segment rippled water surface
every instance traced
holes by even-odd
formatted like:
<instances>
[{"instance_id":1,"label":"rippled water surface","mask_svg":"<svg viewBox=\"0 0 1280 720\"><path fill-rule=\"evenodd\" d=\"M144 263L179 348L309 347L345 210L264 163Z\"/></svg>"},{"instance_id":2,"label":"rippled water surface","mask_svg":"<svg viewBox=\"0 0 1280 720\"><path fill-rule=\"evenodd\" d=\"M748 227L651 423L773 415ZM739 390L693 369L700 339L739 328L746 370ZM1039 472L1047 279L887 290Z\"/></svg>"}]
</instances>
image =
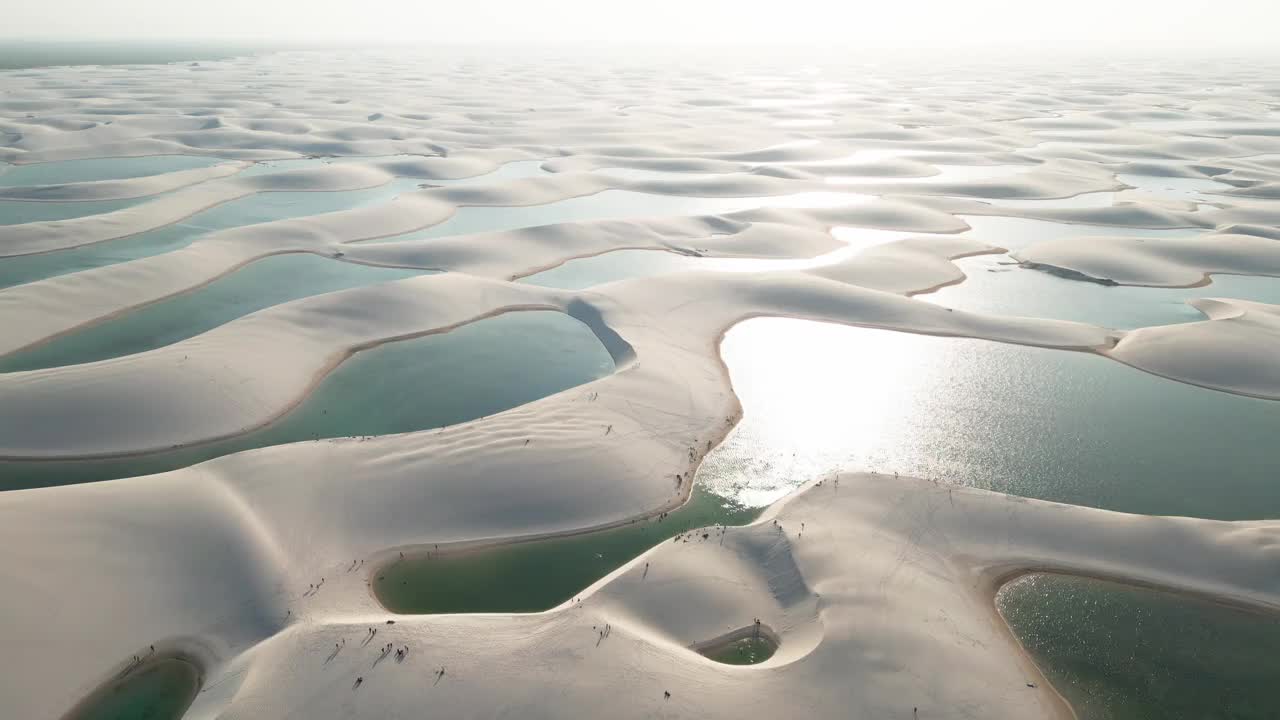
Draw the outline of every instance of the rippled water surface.
<instances>
[{"instance_id":1,"label":"rippled water surface","mask_svg":"<svg viewBox=\"0 0 1280 720\"><path fill-rule=\"evenodd\" d=\"M786 319L762 318L743 322L728 333L721 348L746 415L727 441L708 456L698 477L710 490L748 505L767 505L809 479L841 468L937 478L1013 494L1130 512L1234 519L1280 517L1280 495L1274 484L1275 455L1269 438L1280 436L1280 411L1274 403L1199 388L1163 379L1091 354L1032 348L978 340L945 338Z\"/></svg>"},{"instance_id":2,"label":"rippled water surface","mask_svg":"<svg viewBox=\"0 0 1280 720\"><path fill-rule=\"evenodd\" d=\"M1192 598L1083 578L1041 574L1029 576L1005 586L996 600L1001 613L1020 642L1082 720L1204 720L1210 718L1264 720L1276 717L1275 677L1280 676L1280 618L1214 604Z\"/></svg>"}]
</instances>

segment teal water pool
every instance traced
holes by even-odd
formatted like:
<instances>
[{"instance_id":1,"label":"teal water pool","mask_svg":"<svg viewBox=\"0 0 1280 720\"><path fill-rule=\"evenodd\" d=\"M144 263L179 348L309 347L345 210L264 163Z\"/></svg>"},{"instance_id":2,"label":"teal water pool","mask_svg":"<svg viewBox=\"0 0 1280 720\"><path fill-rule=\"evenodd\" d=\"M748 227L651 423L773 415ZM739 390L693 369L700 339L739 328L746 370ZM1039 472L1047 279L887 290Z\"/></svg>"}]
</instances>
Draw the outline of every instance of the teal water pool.
<instances>
[{"instance_id":1,"label":"teal water pool","mask_svg":"<svg viewBox=\"0 0 1280 720\"><path fill-rule=\"evenodd\" d=\"M344 262L307 253L291 253L258 260L207 285L57 338L26 350L0 357L0 372L12 372L91 362L142 352L189 338L249 313L298 298L424 274L422 270L374 267Z\"/></svg>"},{"instance_id":2,"label":"teal water pool","mask_svg":"<svg viewBox=\"0 0 1280 720\"><path fill-rule=\"evenodd\" d=\"M967 276L963 282L918 297L922 300L957 309L1000 315L1047 318L1077 321L1118 329L1126 329L1203 320L1204 316L1185 302L1194 298L1236 298L1268 303L1280 303L1280 278L1215 274L1210 285L1192 288L1154 288L1104 285L1088 281L1068 279L1043 271L1020 266L1008 255L985 255L961 259L955 262Z\"/></svg>"},{"instance_id":3,"label":"teal water pool","mask_svg":"<svg viewBox=\"0 0 1280 720\"><path fill-rule=\"evenodd\" d=\"M388 200L400 194L417 188L422 181L401 179L379 187L362 190L326 192L316 191L256 193L200 212L178 223L123 238L53 252L0 259L0 288L151 256L185 247L201 236L218 230L353 208Z\"/></svg>"},{"instance_id":4,"label":"teal water pool","mask_svg":"<svg viewBox=\"0 0 1280 720\"><path fill-rule=\"evenodd\" d=\"M614 369L613 360L589 328L574 318L552 311L512 312L465 325L451 331L384 344L355 354L332 371L299 405L269 425L232 438L175 450L124 457L67 461L0 461L0 491L106 480L156 473L191 465L216 457L249 449L322 438L390 434L429 429L463 422L505 410L610 374Z\"/></svg>"},{"instance_id":5,"label":"teal water pool","mask_svg":"<svg viewBox=\"0 0 1280 720\"><path fill-rule=\"evenodd\" d=\"M1280 618L1173 594L1085 578L1036 573L1007 584L997 596L997 606L1015 636L1082 720L1203 720L1207 719L1264 720L1280 716L1280 698L1274 687L1280 668L1275 648L1280 645Z\"/></svg>"},{"instance_id":6,"label":"teal water pool","mask_svg":"<svg viewBox=\"0 0 1280 720\"><path fill-rule=\"evenodd\" d=\"M939 479L1023 496L1130 512L1232 519L1280 518L1280 494L1274 486L1275 455L1271 439L1280 435L1280 404L1200 388L1160 378L1092 354L1034 348L969 339L945 338L786 319L758 318L740 324L728 332L721 348L745 417L725 442L706 458L697 478L708 490L749 506L765 506L808 480L837 470L870 470Z\"/></svg>"},{"instance_id":7,"label":"teal water pool","mask_svg":"<svg viewBox=\"0 0 1280 720\"><path fill-rule=\"evenodd\" d=\"M694 541L711 541L689 532L716 524L741 525L755 519L760 509L744 507L695 486L689 501L663 518L642 519L623 526L581 535L509 544L467 552L439 554L424 548L375 571L372 585L376 598L390 611L407 614L502 612L539 612L559 605L606 575L657 544L682 535L690 535Z\"/></svg>"}]
</instances>

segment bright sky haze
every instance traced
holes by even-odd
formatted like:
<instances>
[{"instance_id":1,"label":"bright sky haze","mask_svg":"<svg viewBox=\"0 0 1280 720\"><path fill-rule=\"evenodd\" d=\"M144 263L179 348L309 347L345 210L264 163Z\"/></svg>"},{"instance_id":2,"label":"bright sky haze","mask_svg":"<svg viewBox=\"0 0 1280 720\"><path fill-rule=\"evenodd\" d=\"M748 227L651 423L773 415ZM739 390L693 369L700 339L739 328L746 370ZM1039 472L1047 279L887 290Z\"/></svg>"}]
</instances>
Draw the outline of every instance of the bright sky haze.
<instances>
[{"instance_id":1,"label":"bright sky haze","mask_svg":"<svg viewBox=\"0 0 1280 720\"><path fill-rule=\"evenodd\" d=\"M1200 0L1019 0L679 0L612 1L608 0L214 0L206 3L187 0L41 0L10 5L0 35L8 39L168 41L206 39L301 43L321 42L447 44L464 43L586 45L643 44L815 44L870 48L935 48L981 46L1046 49L1153 48L1190 51L1266 49L1276 44L1275 33L1280 26L1280 0L1233 0L1217 3Z\"/></svg>"}]
</instances>

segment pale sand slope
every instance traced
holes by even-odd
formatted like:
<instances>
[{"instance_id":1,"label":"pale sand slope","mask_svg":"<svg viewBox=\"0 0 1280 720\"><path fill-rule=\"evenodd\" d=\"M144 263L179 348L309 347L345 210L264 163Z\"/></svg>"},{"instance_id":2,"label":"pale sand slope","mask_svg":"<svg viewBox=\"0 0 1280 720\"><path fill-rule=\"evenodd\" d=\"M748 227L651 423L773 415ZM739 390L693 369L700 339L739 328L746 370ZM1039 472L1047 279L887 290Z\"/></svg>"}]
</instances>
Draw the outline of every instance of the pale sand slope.
<instances>
[{"instance_id":1,"label":"pale sand slope","mask_svg":"<svg viewBox=\"0 0 1280 720\"><path fill-rule=\"evenodd\" d=\"M886 476L844 474L786 499L754 525L686 543L663 543L558 609L535 615L401 617L390 627L364 585L369 570L343 572L361 552L321 531L327 546L305 552L307 537L280 546L263 514L249 512L247 502L270 511L299 499L296 495L240 497L221 483L174 484L162 478L79 487L36 525L28 505L42 503L44 491L10 494L0 511L7 536L58 539L59 553L13 557L14 543L4 543L6 580L16 580L45 563L83 571L82 588L110 582L111 593L93 593L95 613L113 622L72 633L90 620L79 598L30 591L3 595L11 647L25 660L0 678L15 717L56 717L122 661L152 643L189 653L205 664L209 689L188 717L393 717L424 712L456 717L494 717L513 712L532 717L590 716L602 706L621 717L911 717L914 706L926 717L995 718L1069 717L995 614L992 596L997 581L1021 570L1053 570L1129 580L1272 609L1280 607L1280 587L1271 571L1280 554L1280 526L1273 522L1225 522L1127 515ZM715 665L687 648L752 624L755 617L782 640L778 654L757 668ZM355 502L347 511L351 523L381 537L381 519ZM285 570L302 566L326 578L320 592L305 597L306 585ZM385 641L412 648L405 663L373 663ZM360 645L370 625L380 630L368 648ZM447 530L420 539L428 542L456 537ZM436 684L432 673L443 665L447 674ZM591 628L612 625L604 640ZM329 662L334 643L346 644ZM87 513L100 521L80 526Z\"/></svg>"},{"instance_id":2,"label":"pale sand slope","mask_svg":"<svg viewBox=\"0 0 1280 720\"><path fill-rule=\"evenodd\" d=\"M1097 280L1108 280L1119 284L1161 287L1188 287L1209 284L1211 273L1280 276L1280 241L1248 234L1207 234L1183 239L1116 237L1073 238L1041 242L1012 254L1015 258L1025 262L1071 270Z\"/></svg>"},{"instance_id":3,"label":"pale sand slope","mask_svg":"<svg viewBox=\"0 0 1280 720\"><path fill-rule=\"evenodd\" d=\"M1280 306L1240 300L1199 298L1187 302L1205 314L1210 320L1186 324L1143 328L1129 333L1105 355L1162 376L1215 389L1228 389L1232 392L1262 398L1274 399L1280 383L1280 366L1275 361L1280 333Z\"/></svg>"}]
</instances>

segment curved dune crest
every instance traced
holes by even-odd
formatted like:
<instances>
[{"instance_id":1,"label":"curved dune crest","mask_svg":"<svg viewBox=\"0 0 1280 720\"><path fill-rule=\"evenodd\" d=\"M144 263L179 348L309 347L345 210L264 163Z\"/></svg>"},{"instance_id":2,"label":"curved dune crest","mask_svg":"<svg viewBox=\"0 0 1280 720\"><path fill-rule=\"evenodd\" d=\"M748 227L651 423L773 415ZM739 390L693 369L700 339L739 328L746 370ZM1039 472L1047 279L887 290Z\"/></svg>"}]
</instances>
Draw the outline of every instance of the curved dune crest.
<instances>
[{"instance_id":1,"label":"curved dune crest","mask_svg":"<svg viewBox=\"0 0 1280 720\"><path fill-rule=\"evenodd\" d=\"M1266 399L1280 399L1280 367L1273 361L1280 349L1280 306L1233 299L1196 299L1188 302L1206 314L1209 320L1194 323L1144 328L1129 332L1107 355L1155 374L1200 386Z\"/></svg>"},{"instance_id":2,"label":"curved dune crest","mask_svg":"<svg viewBox=\"0 0 1280 720\"><path fill-rule=\"evenodd\" d=\"M1208 283L1211 273L1280 276L1280 240L1241 234L1211 234L1182 239L1114 237L1073 238L1039 243L1012 253L1020 261L1072 270L1094 279L1109 281L1119 284L1161 287L1188 287Z\"/></svg>"}]
</instances>

